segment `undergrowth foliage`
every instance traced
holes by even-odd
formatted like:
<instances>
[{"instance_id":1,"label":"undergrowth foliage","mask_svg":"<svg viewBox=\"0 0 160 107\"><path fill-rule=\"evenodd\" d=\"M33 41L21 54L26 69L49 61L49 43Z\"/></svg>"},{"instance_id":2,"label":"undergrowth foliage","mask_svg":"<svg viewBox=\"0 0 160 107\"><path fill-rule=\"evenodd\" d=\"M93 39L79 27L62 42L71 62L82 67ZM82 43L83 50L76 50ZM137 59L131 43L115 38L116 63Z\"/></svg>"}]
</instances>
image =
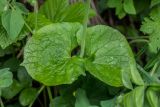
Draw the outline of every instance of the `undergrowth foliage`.
<instances>
[{"instance_id":1,"label":"undergrowth foliage","mask_svg":"<svg viewBox=\"0 0 160 107\"><path fill-rule=\"evenodd\" d=\"M78 0L73 3L68 0L21 0L0 0L0 76L0 103L1 107L86 107L160 107L160 41L160 0L99 0L95 1L89 0ZM95 25L89 21L98 16L106 23L97 25Z\"/></svg>"}]
</instances>

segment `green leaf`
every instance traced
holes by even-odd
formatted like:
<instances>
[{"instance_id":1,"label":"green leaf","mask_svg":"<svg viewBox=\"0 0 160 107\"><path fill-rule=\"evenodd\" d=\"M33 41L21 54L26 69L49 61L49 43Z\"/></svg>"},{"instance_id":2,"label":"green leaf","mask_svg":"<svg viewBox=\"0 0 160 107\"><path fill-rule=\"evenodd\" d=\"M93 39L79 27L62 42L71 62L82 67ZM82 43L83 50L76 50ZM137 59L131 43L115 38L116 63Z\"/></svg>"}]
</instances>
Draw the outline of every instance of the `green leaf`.
<instances>
[{"instance_id":1,"label":"green leaf","mask_svg":"<svg viewBox=\"0 0 160 107\"><path fill-rule=\"evenodd\" d=\"M132 14L136 14L136 10L135 9L133 0L108 0L107 5L109 8L115 8L116 10L116 15L118 15L119 19L125 18L123 17L127 14L125 13Z\"/></svg>"},{"instance_id":2,"label":"green leaf","mask_svg":"<svg viewBox=\"0 0 160 107\"><path fill-rule=\"evenodd\" d=\"M25 89L21 92L19 97L19 101L21 105L26 106L30 104L34 99L36 97L37 91L35 88L27 88Z\"/></svg>"},{"instance_id":3,"label":"green leaf","mask_svg":"<svg viewBox=\"0 0 160 107\"><path fill-rule=\"evenodd\" d=\"M76 47L78 46L76 39L76 34L80 27L81 26L77 23L58 23L54 24L48 25L37 31L37 32L28 42L24 50L24 59L23 64L26 68L28 73L30 74L32 78L46 85L52 86L53 85L65 84L69 84L76 80L77 79L79 75L84 74L83 65L83 60L80 58L76 56L71 56L72 50Z\"/></svg>"},{"instance_id":4,"label":"green leaf","mask_svg":"<svg viewBox=\"0 0 160 107\"><path fill-rule=\"evenodd\" d=\"M85 15L86 7L84 3L82 3L78 2L71 5L69 5L68 0L47 0L44 4L40 9L40 13L44 14L45 16L53 22L78 22L83 23L83 20ZM94 13L91 11L90 11L90 12Z\"/></svg>"},{"instance_id":5,"label":"green leaf","mask_svg":"<svg viewBox=\"0 0 160 107\"><path fill-rule=\"evenodd\" d=\"M16 73L19 66L20 62L17 58L13 57L11 57L11 58L5 61L3 65L4 68L10 68L10 71L16 71Z\"/></svg>"},{"instance_id":6,"label":"green leaf","mask_svg":"<svg viewBox=\"0 0 160 107\"><path fill-rule=\"evenodd\" d=\"M15 39L14 40L10 38L6 31L2 26L0 23L0 39L1 37L0 42L0 47L3 49L7 48L7 47L13 43L16 43L17 41L22 39L27 35L28 31L28 30L25 29L27 28L23 28L23 29L18 37Z\"/></svg>"},{"instance_id":7,"label":"green leaf","mask_svg":"<svg viewBox=\"0 0 160 107\"><path fill-rule=\"evenodd\" d=\"M148 88L146 93L148 101L151 107L159 107L159 103L160 105L159 100L159 99L158 95L156 91L152 90L152 88Z\"/></svg>"},{"instance_id":8,"label":"green leaf","mask_svg":"<svg viewBox=\"0 0 160 107\"><path fill-rule=\"evenodd\" d=\"M68 0L47 0L41 7L40 9L40 13L44 14L47 18L54 22L59 22L63 20L63 16L62 18L64 12L68 6L69 4Z\"/></svg>"},{"instance_id":9,"label":"green leaf","mask_svg":"<svg viewBox=\"0 0 160 107\"><path fill-rule=\"evenodd\" d=\"M111 8L115 8L116 10L116 15L118 15L118 18L121 19L126 15L126 12L124 10L122 1L124 0L108 0L107 5L107 6Z\"/></svg>"},{"instance_id":10,"label":"green leaf","mask_svg":"<svg viewBox=\"0 0 160 107\"><path fill-rule=\"evenodd\" d=\"M151 7L156 6L154 5L160 4L160 0L151 0Z\"/></svg>"},{"instance_id":11,"label":"green leaf","mask_svg":"<svg viewBox=\"0 0 160 107\"><path fill-rule=\"evenodd\" d=\"M38 14L37 17L37 29L41 28L47 25L52 24L52 22L48 19L44 16L46 15ZM36 17L34 13L30 13L27 18L27 22L32 29L36 28L35 27L35 23L36 25L35 21L35 17Z\"/></svg>"},{"instance_id":12,"label":"green leaf","mask_svg":"<svg viewBox=\"0 0 160 107\"><path fill-rule=\"evenodd\" d=\"M23 67L19 67L17 75L19 82L20 80L21 85L23 85L25 87L31 86L32 84L32 79L28 74L25 68Z\"/></svg>"},{"instance_id":13,"label":"green leaf","mask_svg":"<svg viewBox=\"0 0 160 107\"><path fill-rule=\"evenodd\" d=\"M24 24L24 20L23 17L19 11L15 10L9 10L5 11L2 15L1 20L2 18L2 24L4 28L5 28L10 38L13 40L16 38L17 38L20 33L22 29Z\"/></svg>"},{"instance_id":14,"label":"green leaf","mask_svg":"<svg viewBox=\"0 0 160 107\"><path fill-rule=\"evenodd\" d=\"M101 101L100 105L101 103L101 107L115 107L116 105L116 98L113 99L104 101Z\"/></svg>"},{"instance_id":15,"label":"green leaf","mask_svg":"<svg viewBox=\"0 0 160 107\"><path fill-rule=\"evenodd\" d=\"M0 41L0 45L2 48L3 49L4 49L8 46L14 42L13 40L9 38L7 33L3 27L1 25L0 28L0 39L1 37Z\"/></svg>"},{"instance_id":16,"label":"green leaf","mask_svg":"<svg viewBox=\"0 0 160 107\"><path fill-rule=\"evenodd\" d=\"M159 27L160 21L160 15L157 13L160 12L158 9L156 13L154 9L152 12L153 13L151 13L149 18L145 18L143 22L140 30L146 34L150 35L149 36L150 44L149 42L149 47L150 51L156 53L160 48L160 32L159 34L160 25ZM160 8L156 8L159 9L160 9Z\"/></svg>"},{"instance_id":17,"label":"green leaf","mask_svg":"<svg viewBox=\"0 0 160 107\"><path fill-rule=\"evenodd\" d=\"M145 90L144 86L138 86L140 87L136 87L135 89L128 93L124 95L123 102L123 107L143 107L144 99L144 90Z\"/></svg>"},{"instance_id":18,"label":"green leaf","mask_svg":"<svg viewBox=\"0 0 160 107\"><path fill-rule=\"evenodd\" d=\"M123 4L125 12L126 12L130 14L136 14L136 10L135 9L133 0L124 0L124 3Z\"/></svg>"},{"instance_id":19,"label":"green leaf","mask_svg":"<svg viewBox=\"0 0 160 107\"><path fill-rule=\"evenodd\" d=\"M116 30L110 27L101 25L96 26L92 27L91 27L87 29L86 45L85 56L87 58L85 62L86 69L93 75L102 81L112 86L114 86L118 87L123 85L122 78L122 72L127 72L129 75L128 79L129 78L135 83L141 85L143 84L143 82L136 68L136 65L133 54L128 44L128 43L122 34ZM78 35L79 39L81 35L79 33Z\"/></svg>"},{"instance_id":20,"label":"green leaf","mask_svg":"<svg viewBox=\"0 0 160 107\"><path fill-rule=\"evenodd\" d=\"M9 70L9 68L3 68L5 69L0 69L0 88L2 88L9 87L12 83L13 82L12 79L13 75L12 74Z\"/></svg>"},{"instance_id":21,"label":"green leaf","mask_svg":"<svg viewBox=\"0 0 160 107\"><path fill-rule=\"evenodd\" d=\"M70 98L66 99L65 100L63 96L60 96L55 98L50 102L49 107L74 107L72 103L70 101L71 99Z\"/></svg>"},{"instance_id":22,"label":"green leaf","mask_svg":"<svg viewBox=\"0 0 160 107\"><path fill-rule=\"evenodd\" d=\"M89 107L90 105L90 103L88 99L84 90L80 89L79 88L76 92L76 98L75 107Z\"/></svg>"},{"instance_id":23,"label":"green leaf","mask_svg":"<svg viewBox=\"0 0 160 107\"><path fill-rule=\"evenodd\" d=\"M5 107L22 107L19 103L15 103L13 104L8 105Z\"/></svg>"},{"instance_id":24,"label":"green leaf","mask_svg":"<svg viewBox=\"0 0 160 107\"><path fill-rule=\"evenodd\" d=\"M4 11L6 6L7 6L7 0L0 0L0 13Z\"/></svg>"},{"instance_id":25,"label":"green leaf","mask_svg":"<svg viewBox=\"0 0 160 107\"><path fill-rule=\"evenodd\" d=\"M19 11L19 13L24 14L26 14L26 16L28 12L29 12L26 8L24 4L18 2L14 2L14 5L17 11Z\"/></svg>"},{"instance_id":26,"label":"green leaf","mask_svg":"<svg viewBox=\"0 0 160 107\"><path fill-rule=\"evenodd\" d=\"M87 97L86 92L82 89L78 89L76 92L76 98L75 107L97 107L99 106L91 105L88 98Z\"/></svg>"},{"instance_id":27,"label":"green leaf","mask_svg":"<svg viewBox=\"0 0 160 107\"><path fill-rule=\"evenodd\" d=\"M71 5L70 5L63 14L65 16L63 20L65 22L78 22L83 23L83 21L85 14L86 8L85 4L81 3L75 3Z\"/></svg>"},{"instance_id":28,"label":"green leaf","mask_svg":"<svg viewBox=\"0 0 160 107\"><path fill-rule=\"evenodd\" d=\"M160 86L159 83L160 85L160 83L159 79L154 76L152 76L139 65L137 65L137 66L141 72L142 77L146 85L149 86Z\"/></svg>"},{"instance_id":29,"label":"green leaf","mask_svg":"<svg viewBox=\"0 0 160 107\"><path fill-rule=\"evenodd\" d=\"M11 99L15 96L21 91L23 87L21 85L18 81L14 79L12 85L8 87L2 89L2 97L4 97L6 99Z\"/></svg>"}]
</instances>

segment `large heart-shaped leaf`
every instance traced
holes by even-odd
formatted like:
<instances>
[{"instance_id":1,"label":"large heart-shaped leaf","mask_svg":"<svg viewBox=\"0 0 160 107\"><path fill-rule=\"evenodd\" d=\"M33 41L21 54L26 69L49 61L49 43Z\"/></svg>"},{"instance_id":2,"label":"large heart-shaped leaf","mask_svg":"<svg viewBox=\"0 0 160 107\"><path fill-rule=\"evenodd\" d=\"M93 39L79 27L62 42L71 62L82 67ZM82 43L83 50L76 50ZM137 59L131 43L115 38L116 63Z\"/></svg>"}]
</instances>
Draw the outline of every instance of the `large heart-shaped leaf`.
<instances>
[{"instance_id":1,"label":"large heart-shaped leaf","mask_svg":"<svg viewBox=\"0 0 160 107\"><path fill-rule=\"evenodd\" d=\"M127 79L124 78L123 80L125 80L129 81L130 79L135 83L140 85L144 83L143 82L136 68L136 65L133 54L126 40L122 34L116 30L110 27L100 25L92 27L91 27L87 29L86 46L85 52L86 51L85 55L86 59L87 57L85 65L87 70L88 71L93 75L104 82L110 85L115 86L122 86L124 82L124 85L129 84L129 83L122 81L122 72L126 72L128 75ZM80 37L79 34L78 37ZM130 85L126 86L127 87Z\"/></svg>"},{"instance_id":2,"label":"large heart-shaped leaf","mask_svg":"<svg viewBox=\"0 0 160 107\"><path fill-rule=\"evenodd\" d=\"M67 84L71 83L77 79L79 75L83 74L83 65L82 61L84 61L78 57L74 56L71 57L72 50L76 47L78 46L76 39L76 34L80 27L80 25L76 23L58 23L56 24L52 24L42 28L29 40L25 48L24 53L24 60L23 64L26 68L31 77L40 82L41 82L46 85L52 85Z\"/></svg>"}]
</instances>

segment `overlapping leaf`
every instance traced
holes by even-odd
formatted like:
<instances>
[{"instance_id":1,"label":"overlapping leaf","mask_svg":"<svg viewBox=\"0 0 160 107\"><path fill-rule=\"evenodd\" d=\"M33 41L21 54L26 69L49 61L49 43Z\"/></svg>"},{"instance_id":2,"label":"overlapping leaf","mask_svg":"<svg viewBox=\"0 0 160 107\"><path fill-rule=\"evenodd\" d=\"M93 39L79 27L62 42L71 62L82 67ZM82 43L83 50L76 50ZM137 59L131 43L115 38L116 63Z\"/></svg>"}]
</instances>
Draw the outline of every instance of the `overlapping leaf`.
<instances>
[{"instance_id":1,"label":"overlapping leaf","mask_svg":"<svg viewBox=\"0 0 160 107\"><path fill-rule=\"evenodd\" d=\"M0 88L2 88L9 87L12 83L13 82L12 79L13 75L12 74L9 70L8 68L3 68L5 69L0 69Z\"/></svg>"},{"instance_id":2,"label":"overlapping leaf","mask_svg":"<svg viewBox=\"0 0 160 107\"><path fill-rule=\"evenodd\" d=\"M87 58L86 63L86 67L87 71L88 71L96 77L106 83L113 86L122 86L122 85L124 81L122 81L122 72L126 72L127 75L128 73L128 78L130 78L126 81L132 80L134 83L139 84L143 84L143 82L136 68L136 64L131 50L127 42L122 34L116 30L109 27L107 26L100 25L92 27L91 27L87 29L86 46L86 51L85 55Z\"/></svg>"},{"instance_id":3,"label":"overlapping leaf","mask_svg":"<svg viewBox=\"0 0 160 107\"><path fill-rule=\"evenodd\" d=\"M126 14L126 13L131 14L136 14L136 10L135 9L133 0L108 0L108 4L107 2L108 7L113 8L117 9L116 10L116 16L117 14L120 19L124 17Z\"/></svg>"},{"instance_id":4,"label":"overlapping leaf","mask_svg":"<svg viewBox=\"0 0 160 107\"><path fill-rule=\"evenodd\" d=\"M17 41L22 39L27 35L28 31L25 27L23 29L20 34L21 35L17 35L19 36L14 39L11 39L7 33L6 31L0 23L0 39L1 37L0 42L0 46L3 50L4 49L13 43L16 43Z\"/></svg>"},{"instance_id":5,"label":"overlapping leaf","mask_svg":"<svg viewBox=\"0 0 160 107\"><path fill-rule=\"evenodd\" d=\"M124 94L123 103L123 107L143 107L144 101L144 90L145 90L144 86L138 86L140 87L136 87L133 91L130 92L125 95Z\"/></svg>"},{"instance_id":6,"label":"overlapping leaf","mask_svg":"<svg viewBox=\"0 0 160 107\"><path fill-rule=\"evenodd\" d=\"M23 64L26 68L29 74L36 80L46 85L52 85L67 84L71 83L77 79L79 75L83 74L83 66L82 59L79 58L75 56L71 57L72 50L76 47L78 46L76 39L76 32L80 29L80 25L76 23L71 24L67 23L56 23L58 24L54 24L46 26L39 30L28 42L25 48L24 55L24 60Z\"/></svg>"},{"instance_id":7,"label":"overlapping leaf","mask_svg":"<svg viewBox=\"0 0 160 107\"><path fill-rule=\"evenodd\" d=\"M159 102L159 97L158 92L157 92L150 87L150 89L149 87L146 93L148 101L151 107L158 107L160 103Z\"/></svg>"},{"instance_id":8,"label":"overlapping leaf","mask_svg":"<svg viewBox=\"0 0 160 107\"><path fill-rule=\"evenodd\" d=\"M34 99L36 97L37 91L35 88L26 88L28 89L24 89L21 93L19 97L19 102L20 100L21 105L26 106L30 104Z\"/></svg>"},{"instance_id":9,"label":"overlapping leaf","mask_svg":"<svg viewBox=\"0 0 160 107\"><path fill-rule=\"evenodd\" d=\"M4 11L4 10L7 5L7 0L0 0L0 13Z\"/></svg>"},{"instance_id":10,"label":"overlapping leaf","mask_svg":"<svg viewBox=\"0 0 160 107\"><path fill-rule=\"evenodd\" d=\"M86 7L84 3L77 3L70 5L69 4L69 0L47 0L44 4L40 9L40 13L44 14L45 16L53 22L82 22L84 18L86 9Z\"/></svg>"},{"instance_id":11,"label":"overlapping leaf","mask_svg":"<svg viewBox=\"0 0 160 107\"><path fill-rule=\"evenodd\" d=\"M9 10L5 11L2 15L1 20L2 18L2 24L3 26L6 30L8 34L10 39L15 40L13 39L17 38L20 33L22 29L24 24L24 20L23 17L19 11L15 10Z\"/></svg>"}]
</instances>

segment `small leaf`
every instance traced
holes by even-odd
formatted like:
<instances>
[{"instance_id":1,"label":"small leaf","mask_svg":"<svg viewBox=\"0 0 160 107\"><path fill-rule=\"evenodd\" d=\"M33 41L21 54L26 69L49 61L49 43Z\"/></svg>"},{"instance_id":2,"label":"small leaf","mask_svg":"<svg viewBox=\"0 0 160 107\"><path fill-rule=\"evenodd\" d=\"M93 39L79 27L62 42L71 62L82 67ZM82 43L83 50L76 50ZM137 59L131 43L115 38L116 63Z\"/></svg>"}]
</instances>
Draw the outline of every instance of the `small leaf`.
<instances>
[{"instance_id":1,"label":"small leaf","mask_svg":"<svg viewBox=\"0 0 160 107\"><path fill-rule=\"evenodd\" d=\"M22 39L28 34L28 30L24 27L19 36L15 39L14 40L10 38L6 31L1 24L0 22L0 39L1 37L0 42L0 47L3 49L7 48L8 46L12 44L17 42L17 41Z\"/></svg>"},{"instance_id":2,"label":"small leaf","mask_svg":"<svg viewBox=\"0 0 160 107\"><path fill-rule=\"evenodd\" d=\"M143 107L144 99L144 90L145 90L144 86L138 86L140 87L136 87L135 89L128 93L124 95L123 102L123 107Z\"/></svg>"},{"instance_id":3,"label":"small leaf","mask_svg":"<svg viewBox=\"0 0 160 107\"><path fill-rule=\"evenodd\" d=\"M151 89L153 88L148 88L146 93L148 101L151 107L159 107L159 103L160 105L159 100L158 93L155 91Z\"/></svg>"},{"instance_id":4,"label":"small leaf","mask_svg":"<svg viewBox=\"0 0 160 107\"><path fill-rule=\"evenodd\" d=\"M90 105L90 103L88 99L84 90L80 89L79 88L76 92L76 98L75 107L89 107Z\"/></svg>"},{"instance_id":5,"label":"small leaf","mask_svg":"<svg viewBox=\"0 0 160 107\"><path fill-rule=\"evenodd\" d=\"M32 79L28 74L25 68L23 67L19 67L17 75L19 82L20 80L21 85L23 85L25 87L31 86L32 84Z\"/></svg>"},{"instance_id":6,"label":"small leaf","mask_svg":"<svg viewBox=\"0 0 160 107\"><path fill-rule=\"evenodd\" d=\"M37 19L37 29L39 29L47 25L52 24L52 22L48 19L44 16L46 15L38 14ZM35 23L36 25L35 21L35 17L36 17L34 13L30 13L29 15L28 13L27 22L32 29L36 28L35 27Z\"/></svg>"},{"instance_id":7,"label":"small leaf","mask_svg":"<svg viewBox=\"0 0 160 107\"><path fill-rule=\"evenodd\" d=\"M6 99L11 99L15 96L21 91L23 87L21 85L18 81L14 79L12 85L8 87L2 89L2 97L4 97Z\"/></svg>"},{"instance_id":8,"label":"small leaf","mask_svg":"<svg viewBox=\"0 0 160 107\"><path fill-rule=\"evenodd\" d=\"M44 4L40 9L40 13L45 15L47 18L53 22L78 22L83 23L84 15L85 17L86 5L83 3L79 2L69 5L69 0L47 0ZM89 12L92 13L93 13L93 9L92 11Z\"/></svg>"},{"instance_id":9,"label":"small leaf","mask_svg":"<svg viewBox=\"0 0 160 107\"><path fill-rule=\"evenodd\" d=\"M50 102L49 107L74 107L72 103L74 103L74 101L72 102L73 101L69 101L71 100L70 97L68 99L64 99L64 97L62 96L60 96L55 98Z\"/></svg>"},{"instance_id":10,"label":"small leaf","mask_svg":"<svg viewBox=\"0 0 160 107\"><path fill-rule=\"evenodd\" d=\"M2 15L1 20L2 18L2 24L3 26L6 30L9 36L12 40L15 40L18 36L19 35L21 30L22 30L24 24L24 20L20 12L16 10L7 10L9 11L5 11Z\"/></svg>"},{"instance_id":11,"label":"small leaf","mask_svg":"<svg viewBox=\"0 0 160 107\"><path fill-rule=\"evenodd\" d=\"M149 18L145 18L143 22L140 30L146 34L150 35L149 36L150 43L149 44L149 48L151 52L155 53L159 52L157 51L160 50L160 32L159 34L160 25L159 27L160 21L160 14L159 16L160 11L160 7L156 7L158 8L154 8L151 13Z\"/></svg>"},{"instance_id":12,"label":"small leaf","mask_svg":"<svg viewBox=\"0 0 160 107\"><path fill-rule=\"evenodd\" d=\"M16 71L16 73L19 66L20 62L17 58L13 57L11 57L11 58L5 61L3 65L3 67L8 68L10 68L10 71L13 71L11 72Z\"/></svg>"},{"instance_id":13,"label":"small leaf","mask_svg":"<svg viewBox=\"0 0 160 107\"><path fill-rule=\"evenodd\" d=\"M12 79L13 75L12 74L9 70L9 68L3 68L5 69L0 69L0 88L2 88L9 87L12 83L13 82Z\"/></svg>"},{"instance_id":14,"label":"small leaf","mask_svg":"<svg viewBox=\"0 0 160 107\"><path fill-rule=\"evenodd\" d=\"M0 0L0 13L4 11L6 6L7 6L7 0Z\"/></svg>"},{"instance_id":15,"label":"small leaf","mask_svg":"<svg viewBox=\"0 0 160 107\"><path fill-rule=\"evenodd\" d=\"M160 4L160 0L151 0L151 7L155 6L156 5Z\"/></svg>"},{"instance_id":16,"label":"small leaf","mask_svg":"<svg viewBox=\"0 0 160 107\"><path fill-rule=\"evenodd\" d=\"M86 92L82 89L78 89L76 92L76 98L75 107L97 107L99 106L91 105L88 98L87 97Z\"/></svg>"},{"instance_id":17,"label":"small leaf","mask_svg":"<svg viewBox=\"0 0 160 107\"><path fill-rule=\"evenodd\" d=\"M62 17L64 12L68 6L69 4L68 0L47 0L40 8L40 13L44 14L45 16L53 22L61 22L62 21L64 17Z\"/></svg>"},{"instance_id":18,"label":"small leaf","mask_svg":"<svg viewBox=\"0 0 160 107\"><path fill-rule=\"evenodd\" d=\"M37 91L35 88L27 88L25 89L21 92L19 97L19 101L21 105L26 106L30 104L34 99L36 97Z\"/></svg>"},{"instance_id":19,"label":"small leaf","mask_svg":"<svg viewBox=\"0 0 160 107\"><path fill-rule=\"evenodd\" d=\"M116 98L113 99L104 101L101 101L100 105L101 103L101 107L115 107L116 105Z\"/></svg>"},{"instance_id":20,"label":"small leaf","mask_svg":"<svg viewBox=\"0 0 160 107\"><path fill-rule=\"evenodd\" d=\"M136 14L136 10L135 9L133 0L124 0L123 7L124 5L124 9L127 13L132 14Z\"/></svg>"},{"instance_id":21,"label":"small leaf","mask_svg":"<svg viewBox=\"0 0 160 107\"><path fill-rule=\"evenodd\" d=\"M86 8L85 4L81 3L75 3L71 5L66 9L65 13L64 11L64 16L65 16L63 20L65 22L78 22L83 23L83 21L85 14Z\"/></svg>"},{"instance_id":22,"label":"small leaf","mask_svg":"<svg viewBox=\"0 0 160 107\"><path fill-rule=\"evenodd\" d=\"M53 85L65 84L69 84L73 82L77 79L79 75L84 74L83 63L83 59L80 58L76 56L71 57L71 53L74 48L78 46L76 39L76 32L79 30L80 26L78 23L57 23L55 24L48 25L37 31L37 32L28 42L24 50L24 60L22 65L26 66L27 71L32 78L46 85L52 86Z\"/></svg>"},{"instance_id":23,"label":"small leaf","mask_svg":"<svg viewBox=\"0 0 160 107\"><path fill-rule=\"evenodd\" d=\"M115 8L116 10L116 15L118 15L119 19L122 19L126 14L126 12L124 10L122 0L108 0L107 5L107 6L111 8Z\"/></svg>"}]
</instances>

